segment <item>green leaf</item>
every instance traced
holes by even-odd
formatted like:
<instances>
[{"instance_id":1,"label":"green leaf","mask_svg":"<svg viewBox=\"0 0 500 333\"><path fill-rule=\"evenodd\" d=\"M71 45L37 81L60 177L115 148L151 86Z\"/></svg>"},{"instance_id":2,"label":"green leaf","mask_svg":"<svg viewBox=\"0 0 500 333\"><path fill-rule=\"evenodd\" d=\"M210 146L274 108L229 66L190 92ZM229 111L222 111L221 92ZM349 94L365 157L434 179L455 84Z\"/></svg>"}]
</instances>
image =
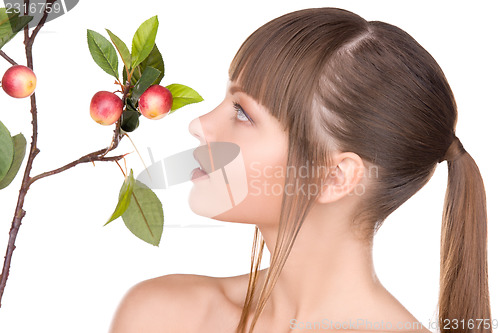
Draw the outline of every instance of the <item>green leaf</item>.
<instances>
[{"instance_id":1,"label":"green leaf","mask_svg":"<svg viewBox=\"0 0 500 333\"><path fill-rule=\"evenodd\" d=\"M154 83L161 73L160 71L152 67L146 67L146 68L132 90L131 100L134 105L138 101L140 97L144 92L147 89Z\"/></svg>"},{"instance_id":2,"label":"green leaf","mask_svg":"<svg viewBox=\"0 0 500 333\"><path fill-rule=\"evenodd\" d=\"M13 147L14 152L13 155L13 160L9 169L7 173L4 178L0 180L0 190L6 187L13 181L17 174L22 164L26 151L26 147L27 143L25 137L21 134L12 137Z\"/></svg>"},{"instance_id":3,"label":"green leaf","mask_svg":"<svg viewBox=\"0 0 500 333\"><path fill-rule=\"evenodd\" d=\"M162 56L155 43L152 51L144 61L140 63L138 67L134 71L131 80L131 84L134 86L139 79L141 75L147 67L152 67L160 71L160 75L153 84L159 84L164 76L165 71L164 66L164 62ZM125 67L123 70L124 75L123 76L125 79L126 75ZM123 83L125 84L125 80Z\"/></svg>"},{"instance_id":4,"label":"green leaf","mask_svg":"<svg viewBox=\"0 0 500 333\"><path fill-rule=\"evenodd\" d=\"M135 130L139 125L139 119L140 113L137 111L128 109L128 105L127 108L122 114L121 119L121 129L126 132L131 132Z\"/></svg>"},{"instance_id":5,"label":"green leaf","mask_svg":"<svg viewBox=\"0 0 500 333\"><path fill-rule=\"evenodd\" d=\"M0 49L8 42L21 30L33 19L33 16L19 16L19 12L11 12L7 13L6 8L0 8Z\"/></svg>"},{"instance_id":6,"label":"green leaf","mask_svg":"<svg viewBox=\"0 0 500 333\"><path fill-rule=\"evenodd\" d=\"M1 121L0 124L0 181L4 178L8 172L11 166L13 160L14 154L14 146L12 138L8 130Z\"/></svg>"},{"instance_id":7,"label":"green leaf","mask_svg":"<svg viewBox=\"0 0 500 333\"><path fill-rule=\"evenodd\" d=\"M136 180L129 207L122 216L125 224L130 231L136 236L144 241L153 245L158 246L163 232L164 218L162 205L155 193L144 184L137 180Z\"/></svg>"},{"instance_id":8,"label":"green leaf","mask_svg":"<svg viewBox=\"0 0 500 333\"><path fill-rule=\"evenodd\" d=\"M105 37L98 33L94 31L87 29L87 36L88 46L93 59L105 72L113 76L119 80L118 67L118 57L114 47Z\"/></svg>"},{"instance_id":9,"label":"green leaf","mask_svg":"<svg viewBox=\"0 0 500 333\"><path fill-rule=\"evenodd\" d=\"M131 67L134 68L140 64L149 55L152 50L154 46L158 28L159 23L157 16L154 16L142 23L137 30L134 35L132 43L132 63Z\"/></svg>"},{"instance_id":10,"label":"green leaf","mask_svg":"<svg viewBox=\"0 0 500 333\"><path fill-rule=\"evenodd\" d=\"M123 62L126 68L130 69L131 67L131 55L129 50L125 43L118 37L111 32L110 30L106 29L107 32L112 42L118 51ZM126 75L123 76L126 77Z\"/></svg>"},{"instance_id":11,"label":"green leaf","mask_svg":"<svg viewBox=\"0 0 500 333\"><path fill-rule=\"evenodd\" d=\"M108 224L112 221L123 215L129 206L132 192L135 184L135 180L133 177L133 171L131 170L129 175L124 181L120 190L119 195L119 199L116 207L112 215L109 219L104 225L104 226Z\"/></svg>"},{"instance_id":12,"label":"green leaf","mask_svg":"<svg viewBox=\"0 0 500 333\"><path fill-rule=\"evenodd\" d=\"M191 104L200 102L204 100L195 90L187 86L180 84L171 84L165 87L169 89L172 94L173 98L173 103L172 108L169 114L182 107Z\"/></svg>"},{"instance_id":13,"label":"green leaf","mask_svg":"<svg viewBox=\"0 0 500 333\"><path fill-rule=\"evenodd\" d=\"M128 110L135 111L139 112L137 108L137 103L134 104L129 96L127 99L126 97L126 109Z\"/></svg>"}]
</instances>

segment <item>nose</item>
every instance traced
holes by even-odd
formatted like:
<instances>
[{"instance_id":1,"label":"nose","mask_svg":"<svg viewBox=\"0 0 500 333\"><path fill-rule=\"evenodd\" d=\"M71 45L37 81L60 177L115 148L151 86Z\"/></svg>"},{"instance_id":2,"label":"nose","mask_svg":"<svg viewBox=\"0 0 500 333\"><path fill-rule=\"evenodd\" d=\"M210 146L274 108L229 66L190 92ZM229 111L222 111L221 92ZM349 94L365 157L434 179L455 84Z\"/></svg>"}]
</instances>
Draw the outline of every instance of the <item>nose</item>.
<instances>
[{"instance_id":1,"label":"nose","mask_svg":"<svg viewBox=\"0 0 500 333\"><path fill-rule=\"evenodd\" d=\"M201 121L200 117L197 117L192 120L189 124L188 129L190 134L192 135L200 141L200 145L202 145L206 144L206 138Z\"/></svg>"},{"instance_id":2,"label":"nose","mask_svg":"<svg viewBox=\"0 0 500 333\"><path fill-rule=\"evenodd\" d=\"M219 136L221 125L221 120L217 114L220 107L221 104L212 110L194 119L190 122L188 127L189 133L199 140L201 145L217 141L221 138Z\"/></svg>"}]
</instances>

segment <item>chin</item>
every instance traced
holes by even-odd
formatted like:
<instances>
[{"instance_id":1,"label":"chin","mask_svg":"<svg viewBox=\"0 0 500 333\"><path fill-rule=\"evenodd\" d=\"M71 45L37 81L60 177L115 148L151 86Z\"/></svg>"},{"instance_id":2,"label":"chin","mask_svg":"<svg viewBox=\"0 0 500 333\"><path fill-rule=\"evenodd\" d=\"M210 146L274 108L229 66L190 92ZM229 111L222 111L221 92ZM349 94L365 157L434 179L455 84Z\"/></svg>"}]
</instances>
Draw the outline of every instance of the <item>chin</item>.
<instances>
[{"instance_id":1,"label":"chin","mask_svg":"<svg viewBox=\"0 0 500 333\"><path fill-rule=\"evenodd\" d=\"M225 168L226 178L221 170L210 173L208 178L204 179L198 179L193 181L193 185L189 194L188 202L191 210L198 215L223 221L220 217L224 216L226 212L230 212L246 198L248 194L248 189L246 175L236 174L230 168ZM228 183L224 180L228 178Z\"/></svg>"},{"instance_id":2,"label":"chin","mask_svg":"<svg viewBox=\"0 0 500 333\"><path fill-rule=\"evenodd\" d=\"M257 197L248 192L244 198L237 204L233 207L227 191L222 191L216 195L212 192L208 191L207 187L203 187L202 183L199 182L193 186L189 195L189 205L191 209L195 214L223 222L261 225L264 226L277 225L280 216L281 198L264 196Z\"/></svg>"}]
</instances>

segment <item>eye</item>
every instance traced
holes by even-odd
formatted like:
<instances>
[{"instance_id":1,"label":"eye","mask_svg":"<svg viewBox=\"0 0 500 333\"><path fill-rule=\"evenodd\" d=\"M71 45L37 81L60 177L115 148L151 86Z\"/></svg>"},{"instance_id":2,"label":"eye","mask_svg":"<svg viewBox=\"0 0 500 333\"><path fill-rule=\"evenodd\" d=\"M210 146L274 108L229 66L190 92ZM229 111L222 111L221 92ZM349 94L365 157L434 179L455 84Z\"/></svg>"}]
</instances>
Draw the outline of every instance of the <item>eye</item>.
<instances>
[{"instance_id":1,"label":"eye","mask_svg":"<svg viewBox=\"0 0 500 333\"><path fill-rule=\"evenodd\" d=\"M235 102L233 102L233 106L235 111L235 118L243 122L245 122L249 121L253 123L252 119L248 116L241 106L241 105Z\"/></svg>"}]
</instances>

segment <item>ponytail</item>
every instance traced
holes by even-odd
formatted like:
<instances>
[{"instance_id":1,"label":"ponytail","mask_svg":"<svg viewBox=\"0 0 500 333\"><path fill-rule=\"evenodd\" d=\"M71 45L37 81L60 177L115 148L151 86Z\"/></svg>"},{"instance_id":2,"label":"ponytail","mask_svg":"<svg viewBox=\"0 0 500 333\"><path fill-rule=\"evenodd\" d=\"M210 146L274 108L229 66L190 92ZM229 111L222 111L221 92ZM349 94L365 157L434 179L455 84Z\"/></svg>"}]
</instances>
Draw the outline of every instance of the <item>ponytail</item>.
<instances>
[{"instance_id":1,"label":"ponytail","mask_svg":"<svg viewBox=\"0 0 500 333\"><path fill-rule=\"evenodd\" d=\"M483 181L478 168L474 160L463 148L456 136L444 158L448 163L448 180L444 206L441 236L440 291L439 296L439 324L441 332L452 332L456 333L469 332L492 332L488 284L487 251L487 224L486 197Z\"/></svg>"}]
</instances>

